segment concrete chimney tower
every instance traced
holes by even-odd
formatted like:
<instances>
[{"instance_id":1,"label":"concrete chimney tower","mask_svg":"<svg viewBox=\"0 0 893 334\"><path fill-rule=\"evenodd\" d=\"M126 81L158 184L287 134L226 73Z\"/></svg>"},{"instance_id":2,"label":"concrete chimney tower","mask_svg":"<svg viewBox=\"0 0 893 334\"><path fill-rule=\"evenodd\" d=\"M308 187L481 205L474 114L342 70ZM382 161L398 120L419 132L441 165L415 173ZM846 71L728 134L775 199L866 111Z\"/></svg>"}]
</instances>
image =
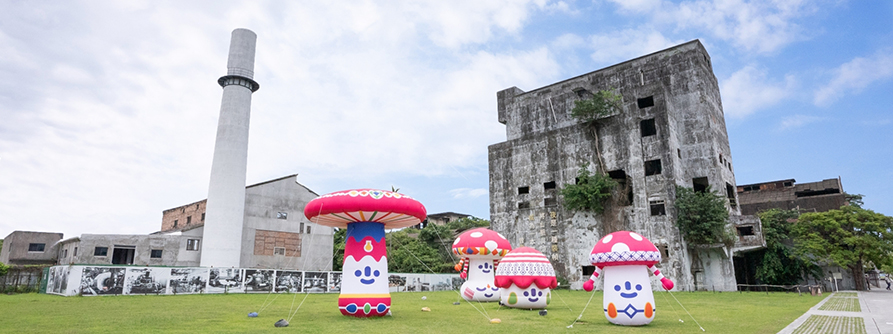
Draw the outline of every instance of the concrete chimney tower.
<instances>
[{"instance_id":1,"label":"concrete chimney tower","mask_svg":"<svg viewBox=\"0 0 893 334\"><path fill-rule=\"evenodd\" d=\"M253 80L256 39L256 34L249 30L239 28L232 32L226 75L218 79L218 83L223 87L223 91L206 208L206 215L201 252L201 266L225 267L239 267L241 255L245 198L247 157L250 110L252 93L259 89L259 84Z\"/></svg>"}]
</instances>

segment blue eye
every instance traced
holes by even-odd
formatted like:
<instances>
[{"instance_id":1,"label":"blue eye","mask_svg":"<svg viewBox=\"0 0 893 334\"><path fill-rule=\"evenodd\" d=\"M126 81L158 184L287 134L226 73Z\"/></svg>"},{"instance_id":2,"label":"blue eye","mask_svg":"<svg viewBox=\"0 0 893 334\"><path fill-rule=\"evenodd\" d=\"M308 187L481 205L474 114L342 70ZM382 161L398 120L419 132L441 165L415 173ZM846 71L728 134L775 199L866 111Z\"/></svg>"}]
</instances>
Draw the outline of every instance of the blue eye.
<instances>
[{"instance_id":1,"label":"blue eye","mask_svg":"<svg viewBox=\"0 0 893 334\"><path fill-rule=\"evenodd\" d=\"M636 290L640 291L642 290L642 286L639 284L636 285Z\"/></svg>"},{"instance_id":2,"label":"blue eye","mask_svg":"<svg viewBox=\"0 0 893 334\"><path fill-rule=\"evenodd\" d=\"M615 285L614 289L616 290L614 291L620 291L621 289L620 285Z\"/></svg>"},{"instance_id":3,"label":"blue eye","mask_svg":"<svg viewBox=\"0 0 893 334\"><path fill-rule=\"evenodd\" d=\"M481 269L483 268L483 265L479 265L478 268Z\"/></svg>"},{"instance_id":4,"label":"blue eye","mask_svg":"<svg viewBox=\"0 0 893 334\"><path fill-rule=\"evenodd\" d=\"M374 276L377 277L380 275L380 271L379 270L375 270L374 272Z\"/></svg>"},{"instance_id":5,"label":"blue eye","mask_svg":"<svg viewBox=\"0 0 893 334\"><path fill-rule=\"evenodd\" d=\"M362 275L362 272L360 270L356 270L355 273L356 276L358 277Z\"/></svg>"},{"instance_id":6,"label":"blue eye","mask_svg":"<svg viewBox=\"0 0 893 334\"><path fill-rule=\"evenodd\" d=\"M525 292L523 293L525 297L529 296L529 293L527 291L523 291Z\"/></svg>"}]
</instances>

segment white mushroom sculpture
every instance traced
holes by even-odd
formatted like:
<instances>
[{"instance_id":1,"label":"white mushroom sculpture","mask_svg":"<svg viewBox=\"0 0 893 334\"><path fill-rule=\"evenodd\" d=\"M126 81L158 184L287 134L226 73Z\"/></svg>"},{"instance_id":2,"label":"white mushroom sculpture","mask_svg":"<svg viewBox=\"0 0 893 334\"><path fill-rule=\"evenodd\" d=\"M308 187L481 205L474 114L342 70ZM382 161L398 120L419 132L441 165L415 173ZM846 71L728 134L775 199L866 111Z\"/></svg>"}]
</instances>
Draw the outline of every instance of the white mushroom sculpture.
<instances>
[{"instance_id":1,"label":"white mushroom sculpture","mask_svg":"<svg viewBox=\"0 0 893 334\"><path fill-rule=\"evenodd\" d=\"M637 326L649 324L653 320L655 312L654 299L648 274L649 270L659 279L666 290L671 290L674 285L672 281L661 274L654 265L662 260L659 250L648 240L635 232L623 231L618 231L605 236L594 246L590 256L590 262L596 267L595 271L588 281L584 283L584 290L592 292L594 285L594 280L600 276L604 276L605 282L605 289L603 302L606 318L613 324Z\"/></svg>"},{"instance_id":2,"label":"white mushroom sculpture","mask_svg":"<svg viewBox=\"0 0 893 334\"><path fill-rule=\"evenodd\" d=\"M486 228L475 228L460 234L454 242L452 248L453 252L461 258L460 262L456 267L457 271L461 269L460 278L468 278L460 289L463 298L470 301L483 301L487 302L498 301L500 297L499 289L494 283L495 270L501 258L505 256L512 249L508 240L500 234Z\"/></svg>"},{"instance_id":3,"label":"white mushroom sculpture","mask_svg":"<svg viewBox=\"0 0 893 334\"><path fill-rule=\"evenodd\" d=\"M535 249L528 247L520 247L509 252L501 262L496 274L495 281L496 285L501 288L501 300L502 304L509 307L531 309L539 309L546 308L551 301L551 289L557 288L557 280L553 267L547 257Z\"/></svg>"}]
</instances>

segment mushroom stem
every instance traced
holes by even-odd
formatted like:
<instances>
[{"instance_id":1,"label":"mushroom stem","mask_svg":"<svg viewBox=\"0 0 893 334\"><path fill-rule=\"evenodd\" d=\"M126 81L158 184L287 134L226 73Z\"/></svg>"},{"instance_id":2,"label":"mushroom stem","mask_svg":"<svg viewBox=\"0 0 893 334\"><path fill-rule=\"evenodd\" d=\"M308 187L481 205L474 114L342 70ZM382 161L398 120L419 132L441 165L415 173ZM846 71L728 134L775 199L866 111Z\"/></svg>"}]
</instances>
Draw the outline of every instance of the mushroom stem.
<instances>
[{"instance_id":1,"label":"mushroom stem","mask_svg":"<svg viewBox=\"0 0 893 334\"><path fill-rule=\"evenodd\" d=\"M386 242L383 224L374 222L355 222L347 224L347 232L345 240L345 250L342 275L344 279L339 297L339 307L342 314L356 317L385 316L390 307L390 296L388 288L388 278L386 248Z\"/></svg>"}]
</instances>

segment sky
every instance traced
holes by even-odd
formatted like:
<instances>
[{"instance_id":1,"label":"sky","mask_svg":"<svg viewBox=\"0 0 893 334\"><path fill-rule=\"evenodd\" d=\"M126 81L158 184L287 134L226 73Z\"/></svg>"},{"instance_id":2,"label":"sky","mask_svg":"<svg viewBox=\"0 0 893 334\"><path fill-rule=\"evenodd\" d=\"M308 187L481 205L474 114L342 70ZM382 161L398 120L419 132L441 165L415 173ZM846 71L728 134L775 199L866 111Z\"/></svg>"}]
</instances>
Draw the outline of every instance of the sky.
<instances>
[{"instance_id":1,"label":"sky","mask_svg":"<svg viewBox=\"0 0 893 334\"><path fill-rule=\"evenodd\" d=\"M893 216L893 111L887 100L893 95L893 1L666 1L662 0L314 1L66 1L44 2L0 0L0 117L0 238L16 230L63 232L66 238L86 233L145 234L160 230L162 211L206 198L222 91L215 80L225 74L230 32L245 27L257 33L255 79L262 88L253 94L247 172L248 185L298 173L298 181L319 194L354 188L396 189L421 201L431 213L452 211L489 219L487 146L506 141L505 126L497 122L496 92L513 86L528 91L698 38L709 52L720 88L737 184L745 184L793 178L805 183L840 177L846 192L865 195L865 208Z\"/></svg>"}]
</instances>

